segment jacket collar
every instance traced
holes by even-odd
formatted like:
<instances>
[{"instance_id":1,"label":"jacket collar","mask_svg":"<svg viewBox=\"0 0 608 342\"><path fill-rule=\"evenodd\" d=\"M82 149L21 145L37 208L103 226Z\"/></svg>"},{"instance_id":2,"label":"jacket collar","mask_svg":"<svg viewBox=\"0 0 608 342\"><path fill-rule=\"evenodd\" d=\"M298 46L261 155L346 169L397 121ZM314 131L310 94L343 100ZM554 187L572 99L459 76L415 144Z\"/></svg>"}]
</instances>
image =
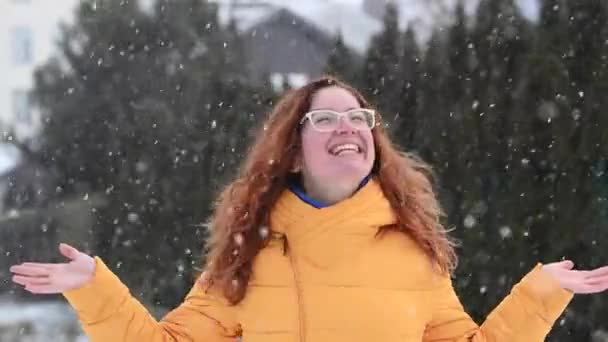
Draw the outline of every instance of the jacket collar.
<instances>
[{"instance_id":1,"label":"jacket collar","mask_svg":"<svg viewBox=\"0 0 608 342\"><path fill-rule=\"evenodd\" d=\"M293 179L288 183L288 187L290 191L291 191L297 196L304 202L315 208L319 209L331 206L323 203L312 198L307 194L305 192L302 188L299 181L297 179ZM358 187L356 191L360 190L364 186L365 186L371 177L371 175L367 175L361 182Z\"/></svg>"},{"instance_id":2,"label":"jacket collar","mask_svg":"<svg viewBox=\"0 0 608 342\"><path fill-rule=\"evenodd\" d=\"M396 223L396 216L384 194L378 181L374 178L370 178L354 195L331 206L321 208L317 208L304 201L294 192L288 188L284 190L271 210L270 227L273 232L286 235L290 239L331 230L336 232L345 230L349 233L365 231L367 233L371 231L376 232L379 227Z\"/></svg>"}]
</instances>

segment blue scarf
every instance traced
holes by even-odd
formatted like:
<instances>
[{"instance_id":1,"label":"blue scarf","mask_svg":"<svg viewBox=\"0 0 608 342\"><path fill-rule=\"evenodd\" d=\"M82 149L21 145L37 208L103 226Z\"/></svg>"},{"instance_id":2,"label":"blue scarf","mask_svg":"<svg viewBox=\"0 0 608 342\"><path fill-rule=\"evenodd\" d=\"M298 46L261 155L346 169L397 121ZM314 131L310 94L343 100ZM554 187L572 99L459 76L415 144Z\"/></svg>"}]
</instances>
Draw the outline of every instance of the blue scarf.
<instances>
[{"instance_id":1,"label":"blue scarf","mask_svg":"<svg viewBox=\"0 0 608 342\"><path fill-rule=\"evenodd\" d=\"M324 203L322 203L313 199L305 193L297 180L294 180L288 184L288 188L295 194L303 201L308 204L318 209L320 209L331 206ZM362 181L359 185L357 191L367 184L372 175L367 175Z\"/></svg>"}]
</instances>

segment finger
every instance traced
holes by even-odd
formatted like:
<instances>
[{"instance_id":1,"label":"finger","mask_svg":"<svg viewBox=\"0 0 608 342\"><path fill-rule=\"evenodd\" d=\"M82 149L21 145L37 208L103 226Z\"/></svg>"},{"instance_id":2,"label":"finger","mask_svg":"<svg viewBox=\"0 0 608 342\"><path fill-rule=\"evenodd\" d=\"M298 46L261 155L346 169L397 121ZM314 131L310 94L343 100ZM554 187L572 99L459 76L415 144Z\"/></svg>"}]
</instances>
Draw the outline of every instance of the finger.
<instances>
[{"instance_id":1,"label":"finger","mask_svg":"<svg viewBox=\"0 0 608 342\"><path fill-rule=\"evenodd\" d=\"M608 290L608 283L600 283L602 284L598 284L592 285L586 284L575 289L575 293L584 294L592 294L602 292Z\"/></svg>"},{"instance_id":2,"label":"finger","mask_svg":"<svg viewBox=\"0 0 608 342\"><path fill-rule=\"evenodd\" d=\"M604 275L602 276L601 276L590 278L585 279L585 283L587 284L594 285L603 284L607 284L608 282L608 275Z\"/></svg>"},{"instance_id":3,"label":"finger","mask_svg":"<svg viewBox=\"0 0 608 342\"><path fill-rule=\"evenodd\" d=\"M608 275L608 266L604 266L593 270L585 271L585 277L588 278L604 277L604 276Z\"/></svg>"},{"instance_id":4,"label":"finger","mask_svg":"<svg viewBox=\"0 0 608 342\"><path fill-rule=\"evenodd\" d=\"M54 286L48 285L30 285L25 287L25 290L35 294L50 294L61 293L62 291L58 289Z\"/></svg>"},{"instance_id":5,"label":"finger","mask_svg":"<svg viewBox=\"0 0 608 342\"><path fill-rule=\"evenodd\" d=\"M596 290L595 294L596 293L603 292L608 290L608 283L604 283L604 284L594 286Z\"/></svg>"},{"instance_id":6,"label":"finger","mask_svg":"<svg viewBox=\"0 0 608 342\"><path fill-rule=\"evenodd\" d=\"M73 260L77 257L80 252L75 248L67 244L63 243L59 244L59 249L62 255L71 260Z\"/></svg>"},{"instance_id":7,"label":"finger","mask_svg":"<svg viewBox=\"0 0 608 342\"><path fill-rule=\"evenodd\" d=\"M12 277L12 281L18 284L23 286L36 285L47 285L51 283L50 278L46 277L29 277L16 275Z\"/></svg>"},{"instance_id":8,"label":"finger","mask_svg":"<svg viewBox=\"0 0 608 342\"><path fill-rule=\"evenodd\" d=\"M571 270L564 270L566 269L559 271L559 278L560 278L562 282L572 283L573 284L582 284L584 283L586 278L584 272L585 271Z\"/></svg>"},{"instance_id":9,"label":"finger","mask_svg":"<svg viewBox=\"0 0 608 342\"><path fill-rule=\"evenodd\" d=\"M21 275L35 277L47 277L51 273L51 269L45 267L41 267L28 265L17 265L19 266L14 266L10 268L11 273L15 273Z\"/></svg>"},{"instance_id":10,"label":"finger","mask_svg":"<svg viewBox=\"0 0 608 342\"><path fill-rule=\"evenodd\" d=\"M565 260L558 262L557 265L562 268L568 269L569 270L573 269L574 265L573 261L569 260Z\"/></svg>"},{"instance_id":11,"label":"finger","mask_svg":"<svg viewBox=\"0 0 608 342\"><path fill-rule=\"evenodd\" d=\"M28 266L41 268L50 269L54 268L59 264L55 263L37 263L29 262L25 262L20 265L24 266Z\"/></svg>"}]
</instances>

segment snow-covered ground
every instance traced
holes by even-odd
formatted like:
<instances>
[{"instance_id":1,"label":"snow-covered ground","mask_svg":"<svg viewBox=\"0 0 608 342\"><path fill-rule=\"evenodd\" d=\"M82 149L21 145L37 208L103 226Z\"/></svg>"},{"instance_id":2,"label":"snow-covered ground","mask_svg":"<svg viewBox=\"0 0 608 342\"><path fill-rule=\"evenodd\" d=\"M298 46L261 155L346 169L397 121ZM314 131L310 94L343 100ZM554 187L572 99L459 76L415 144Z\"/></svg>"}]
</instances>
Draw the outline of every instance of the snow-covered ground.
<instances>
[{"instance_id":1,"label":"snow-covered ground","mask_svg":"<svg viewBox=\"0 0 608 342\"><path fill-rule=\"evenodd\" d=\"M83 333L74 312L65 302L18 303L7 301L0 301L0 342L7 342L84 342L89 341Z\"/></svg>"}]
</instances>

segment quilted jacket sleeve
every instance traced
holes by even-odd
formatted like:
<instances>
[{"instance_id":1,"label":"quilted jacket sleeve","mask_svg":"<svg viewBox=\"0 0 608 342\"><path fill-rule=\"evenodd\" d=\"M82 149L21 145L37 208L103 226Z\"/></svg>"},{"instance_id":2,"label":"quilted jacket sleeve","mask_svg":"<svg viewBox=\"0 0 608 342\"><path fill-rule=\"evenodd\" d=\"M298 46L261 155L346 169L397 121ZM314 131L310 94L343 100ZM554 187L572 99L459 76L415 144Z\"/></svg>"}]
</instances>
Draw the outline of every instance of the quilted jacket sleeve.
<instances>
[{"instance_id":1,"label":"quilted jacket sleeve","mask_svg":"<svg viewBox=\"0 0 608 342\"><path fill-rule=\"evenodd\" d=\"M445 276L440 285L431 295L431 299L434 305L434 314L425 331L423 342L451 341L456 342L465 341L480 342L492 341L497 342L539 342L544 341L551 328L573 297L572 293L561 288L556 280L541 270L542 265L539 264L514 287L509 295L491 312L481 326L477 325L464 310L453 288L450 278Z\"/></svg>"},{"instance_id":2,"label":"quilted jacket sleeve","mask_svg":"<svg viewBox=\"0 0 608 342\"><path fill-rule=\"evenodd\" d=\"M170 312L159 322L154 319L142 304L132 297L128 289L106 266L100 258L96 257L96 270L92 281L83 287L62 293L77 313L82 327L92 342L123 341L174 342L196 341L205 342L233 342L239 333L239 325L234 320L232 310L222 298L212 295L198 284L194 285L181 305Z\"/></svg>"}]
</instances>

